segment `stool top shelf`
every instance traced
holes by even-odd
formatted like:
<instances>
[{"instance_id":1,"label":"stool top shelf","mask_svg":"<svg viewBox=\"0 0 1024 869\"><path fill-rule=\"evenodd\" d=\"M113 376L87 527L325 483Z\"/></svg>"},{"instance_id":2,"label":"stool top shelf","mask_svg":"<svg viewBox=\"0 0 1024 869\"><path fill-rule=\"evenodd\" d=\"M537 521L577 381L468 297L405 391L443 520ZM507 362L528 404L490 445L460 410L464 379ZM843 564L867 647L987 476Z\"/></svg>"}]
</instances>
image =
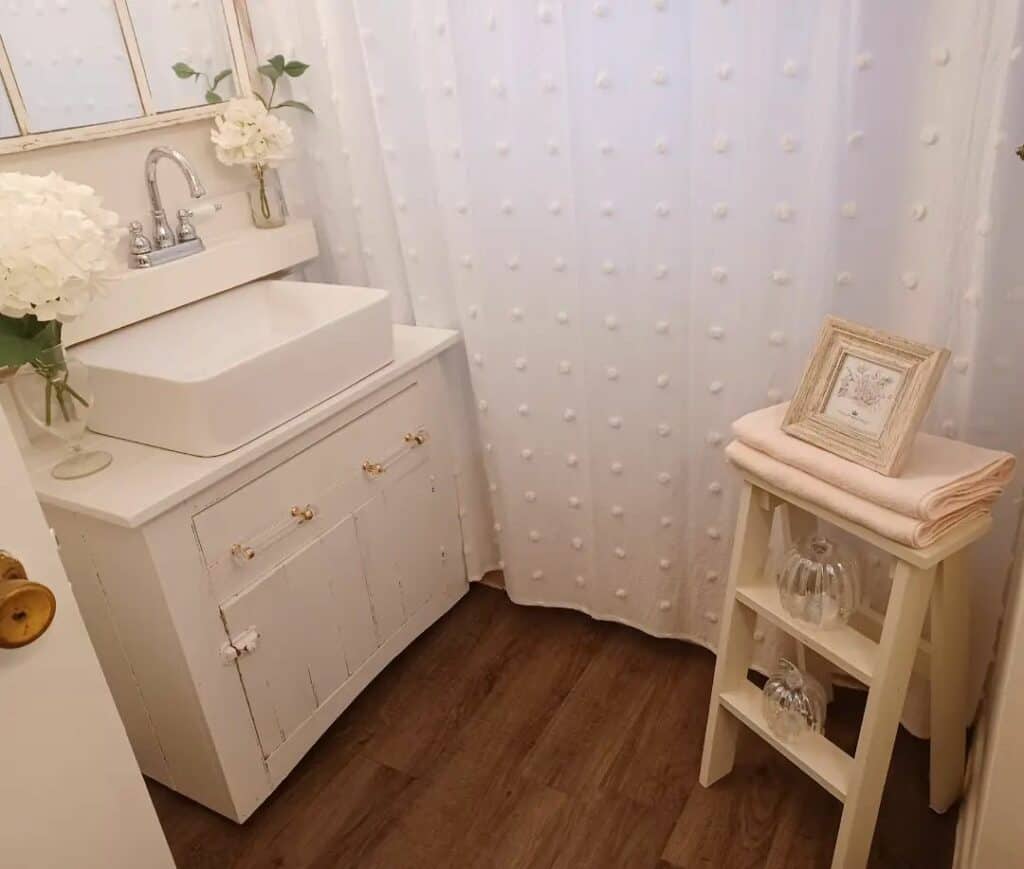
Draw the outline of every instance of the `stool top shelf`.
<instances>
[{"instance_id":1,"label":"stool top shelf","mask_svg":"<svg viewBox=\"0 0 1024 869\"><path fill-rule=\"evenodd\" d=\"M783 608L774 581L752 586L738 586L736 590L737 600L757 613L798 641L808 647L864 684L869 686L873 680L878 648L876 642L848 625L828 630L813 628L791 617Z\"/></svg>"},{"instance_id":2,"label":"stool top shelf","mask_svg":"<svg viewBox=\"0 0 1024 869\"><path fill-rule=\"evenodd\" d=\"M780 500L826 521L889 554L917 568L930 569L952 554L962 549L983 536L991 529L992 517L987 515L957 525L929 546L917 549L909 547L881 535L840 515L785 491L744 470L740 470L741 476L755 488L768 493Z\"/></svg>"}]
</instances>

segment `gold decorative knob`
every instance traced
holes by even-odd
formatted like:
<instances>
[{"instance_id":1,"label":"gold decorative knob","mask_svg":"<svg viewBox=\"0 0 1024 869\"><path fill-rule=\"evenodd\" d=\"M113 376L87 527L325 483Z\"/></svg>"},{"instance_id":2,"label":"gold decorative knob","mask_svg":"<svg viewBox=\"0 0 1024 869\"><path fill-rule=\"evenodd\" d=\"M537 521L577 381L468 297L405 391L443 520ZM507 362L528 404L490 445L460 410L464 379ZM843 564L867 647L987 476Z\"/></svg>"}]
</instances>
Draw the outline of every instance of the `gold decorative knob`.
<instances>
[{"instance_id":1,"label":"gold decorative knob","mask_svg":"<svg viewBox=\"0 0 1024 869\"><path fill-rule=\"evenodd\" d=\"M367 460L363 463L362 468L365 473L372 477L379 476L384 473L386 469L384 465L380 463Z\"/></svg>"},{"instance_id":2,"label":"gold decorative knob","mask_svg":"<svg viewBox=\"0 0 1024 869\"><path fill-rule=\"evenodd\" d=\"M428 439L428 435L426 431L422 429L414 433L410 432L405 434L404 441L412 447L423 445Z\"/></svg>"},{"instance_id":3,"label":"gold decorative knob","mask_svg":"<svg viewBox=\"0 0 1024 869\"><path fill-rule=\"evenodd\" d=\"M251 547L240 544L234 544L231 548L232 555L243 560L253 560L256 554L255 550Z\"/></svg>"},{"instance_id":4,"label":"gold decorative knob","mask_svg":"<svg viewBox=\"0 0 1024 869\"><path fill-rule=\"evenodd\" d=\"M29 580L20 561L8 553L0 551L0 648L17 648L33 642L48 629L54 618L56 607L56 600L51 590L43 585Z\"/></svg>"},{"instance_id":5,"label":"gold decorative knob","mask_svg":"<svg viewBox=\"0 0 1024 869\"><path fill-rule=\"evenodd\" d=\"M290 512L291 516L298 519L303 522L312 520L316 515L314 510L308 503L305 507L293 506Z\"/></svg>"}]
</instances>

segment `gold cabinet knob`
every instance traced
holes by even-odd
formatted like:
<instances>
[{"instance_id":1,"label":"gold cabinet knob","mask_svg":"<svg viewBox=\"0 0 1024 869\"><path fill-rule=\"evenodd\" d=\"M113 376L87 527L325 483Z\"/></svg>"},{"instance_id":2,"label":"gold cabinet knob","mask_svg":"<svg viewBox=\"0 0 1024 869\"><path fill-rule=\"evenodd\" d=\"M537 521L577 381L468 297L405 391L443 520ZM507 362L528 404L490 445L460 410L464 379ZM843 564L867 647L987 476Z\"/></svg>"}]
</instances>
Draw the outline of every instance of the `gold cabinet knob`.
<instances>
[{"instance_id":1,"label":"gold cabinet knob","mask_svg":"<svg viewBox=\"0 0 1024 869\"><path fill-rule=\"evenodd\" d=\"M241 560L250 560L254 559L256 554L254 549L252 547L236 543L231 548L231 552L234 557Z\"/></svg>"},{"instance_id":2,"label":"gold cabinet knob","mask_svg":"<svg viewBox=\"0 0 1024 869\"><path fill-rule=\"evenodd\" d=\"M307 504L305 507L293 506L290 512L291 516L298 519L302 522L309 521L315 518L316 513L312 506Z\"/></svg>"},{"instance_id":3,"label":"gold cabinet knob","mask_svg":"<svg viewBox=\"0 0 1024 869\"><path fill-rule=\"evenodd\" d=\"M386 469L383 464L367 460L363 462L362 469L367 475L373 477L379 476L384 473Z\"/></svg>"},{"instance_id":4,"label":"gold cabinet knob","mask_svg":"<svg viewBox=\"0 0 1024 869\"><path fill-rule=\"evenodd\" d=\"M29 580L20 561L8 553L0 551L0 648L17 648L33 642L48 629L55 615L56 601L52 591L44 585Z\"/></svg>"}]
</instances>

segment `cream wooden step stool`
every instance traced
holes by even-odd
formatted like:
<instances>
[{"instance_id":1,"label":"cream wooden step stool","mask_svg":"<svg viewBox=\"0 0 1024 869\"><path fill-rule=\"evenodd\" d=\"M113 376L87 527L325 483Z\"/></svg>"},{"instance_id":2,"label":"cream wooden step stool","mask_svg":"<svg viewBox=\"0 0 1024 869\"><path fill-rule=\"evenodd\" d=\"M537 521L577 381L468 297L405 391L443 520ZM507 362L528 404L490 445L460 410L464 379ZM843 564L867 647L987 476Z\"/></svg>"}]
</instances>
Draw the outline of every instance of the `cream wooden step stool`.
<instances>
[{"instance_id":1,"label":"cream wooden step stool","mask_svg":"<svg viewBox=\"0 0 1024 869\"><path fill-rule=\"evenodd\" d=\"M776 488L743 471L743 481L699 780L707 788L732 770L740 724L747 725L844 804L831 869L857 869L866 865L896 732L911 674L917 666L931 676L930 807L944 813L960 795L965 757L968 596L964 568L965 548L990 530L990 516L956 527L927 548L911 549ZM869 622L823 632L792 619L781 606L774 579L765 570L773 519L778 506L785 538L792 541L813 532L819 517L896 558L889 604L879 630L871 631ZM785 631L802 645L804 663L812 672L834 664L869 687L868 698L854 757L850 756L823 736L812 734L795 744L784 744L771 733L762 714L761 690L746 678L753 656L755 625L759 617ZM931 640L920 640L929 604L931 609Z\"/></svg>"}]
</instances>

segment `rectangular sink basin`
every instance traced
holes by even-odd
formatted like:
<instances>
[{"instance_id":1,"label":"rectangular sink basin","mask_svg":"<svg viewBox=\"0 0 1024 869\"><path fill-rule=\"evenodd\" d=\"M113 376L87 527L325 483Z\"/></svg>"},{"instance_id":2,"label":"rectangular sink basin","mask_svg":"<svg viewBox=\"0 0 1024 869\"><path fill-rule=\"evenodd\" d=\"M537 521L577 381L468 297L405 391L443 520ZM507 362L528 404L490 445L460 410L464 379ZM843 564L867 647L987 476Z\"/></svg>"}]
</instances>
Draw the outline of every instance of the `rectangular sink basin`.
<instances>
[{"instance_id":1,"label":"rectangular sink basin","mask_svg":"<svg viewBox=\"0 0 1024 869\"><path fill-rule=\"evenodd\" d=\"M280 280L258 280L74 346L69 352L87 365L95 398L88 425L95 432L197 456L214 456L229 452L295 417L393 361L393 340L388 293L377 289Z\"/></svg>"}]
</instances>

